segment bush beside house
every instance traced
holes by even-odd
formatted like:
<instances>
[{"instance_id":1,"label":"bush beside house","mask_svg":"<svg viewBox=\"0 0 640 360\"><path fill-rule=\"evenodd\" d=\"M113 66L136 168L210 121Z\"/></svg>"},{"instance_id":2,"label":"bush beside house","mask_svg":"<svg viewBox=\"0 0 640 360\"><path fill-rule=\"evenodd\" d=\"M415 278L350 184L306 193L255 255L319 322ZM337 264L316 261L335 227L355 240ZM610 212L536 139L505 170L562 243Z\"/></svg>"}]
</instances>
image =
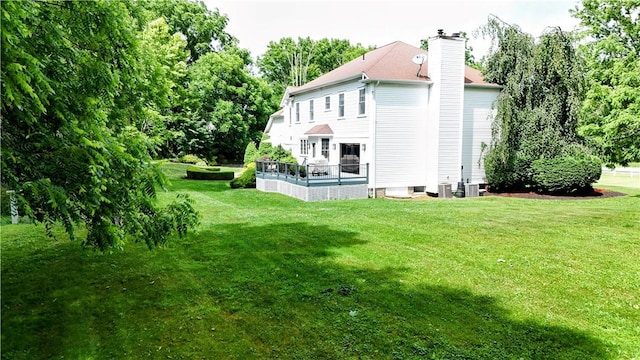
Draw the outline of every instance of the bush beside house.
<instances>
[{"instance_id":1,"label":"bush beside house","mask_svg":"<svg viewBox=\"0 0 640 360\"><path fill-rule=\"evenodd\" d=\"M256 188L256 160L269 160L296 164L297 160L291 153L279 145L274 147L268 142L262 141L257 149L253 142L250 142L247 146L245 152L244 161L245 169L241 175L230 183L231 188ZM291 165L289 170L294 172L291 173L295 175L295 165ZM301 177L302 173L305 169L300 167ZM264 140L268 138L263 138Z\"/></svg>"},{"instance_id":2,"label":"bush beside house","mask_svg":"<svg viewBox=\"0 0 640 360\"><path fill-rule=\"evenodd\" d=\"M280 145L275 147L269 142L262 141L257 149L255 144L251 142L247 145L245 152L244 163L245 166L258 160L268 160L292 163L297 163L297 159L288 151ZM267 138L263 138L264 141Z\"/></svg>"},{"instance_id":3,"label":"bush beside house","mask_svg":"<svg viewBox=\"0 0 640 360\"><path fill-rule=\"evenodd\" d=\"M596 156L583 157L564 156L550 159L542 159L534 161L532 165L533 175L533 180L539 192L546 193L577 194L589 192L592 188L591 184L596 182L601 177L602 167L601 161Z\"/></svg>"},{"instance_id":4,"label":"bush beside house","mask_svg":"<svg viewBox=\"0 0 640 360\"><path fill-rule=\"evenodd\" d=\"M585 141L578 133L579 116L585 89L584 69L572 36L567 33L555 28L543 33L538 40L517 28L506 24L495 18L491 18L482 31L491 35L499 45L486 59L485 80L501 85L503 89L497 100L497 109L492 126L492 140L484 159L486 179L494 191L535 191L558 194L574 194L590 190L592 184L599 179L601 172L601 163L585 145Z\"/></svg>"},{"instance_id":5,"label":"bush beside house","mask_svg":"<svg viewBox=\"0 0 640 360\"><path fill-rule=\"evenodd\" d=\"M230 182L230 186L234 189L239 188L256 188L256 166L255 162L253 162L248 164L246 168L241 175Z\"/></svg>"}]
</instances>

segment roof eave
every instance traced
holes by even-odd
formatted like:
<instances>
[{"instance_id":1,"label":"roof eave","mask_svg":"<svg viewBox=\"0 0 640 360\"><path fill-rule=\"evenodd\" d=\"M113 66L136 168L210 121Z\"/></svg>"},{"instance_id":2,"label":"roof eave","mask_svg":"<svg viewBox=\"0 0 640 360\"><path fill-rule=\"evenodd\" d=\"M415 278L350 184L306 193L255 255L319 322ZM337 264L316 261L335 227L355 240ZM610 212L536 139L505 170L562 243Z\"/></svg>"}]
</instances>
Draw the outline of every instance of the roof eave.
<instances>
[{"instance_id":1,"label":"roof eave","mask_svg":"<svg viewBox=\"0 0 640 360\"><path fill-rule=\"evenodd\" d=\"M357 79L361 79L363 73L358 73L358 74L328 82L319 84L308 88L294 90L289 93L291 95L303 94L304 93L327 87L350 81Z\"/></svg>"},{"instance_id":2,"label":"roof eave","mask_svg":"<svg viewBox=\"0 0 640 360\"><path fill-rule=\"evenodd\" d=\"M497 84L487 83L465 83L464 85L465 87L476 88L491 88L500 89L505 88L502 86Z\"/></svg>"},{"instance_id":3,"label":"roof eave","mask_svg":"<svg viewBox=\"0 0 640 360\"><path fill-rule=\"evenodd\" d=\"M367 79L362 80L363 83L380 82L395 84L405 84L418 85L422 84L430 86L434 83L430 80L417 80L395 79L385 79L373 78L369 78Z\"/></svg>"},{"instance_id":4,"label":"roof eave","mask_svg":"<svg viewBox=\"0 0 640 360\"><path fill-rule=\"evenodd\" d=\"M290 97L291 92L295 90L297 88L292 86L288 86L286 87L280 102L280 107L282 108L286 106L287 99Z\"/></svg>"},{"instance_id":5,"label":"roof eave","mask_svg":"<svg viewBox=\"0 0 640 360\"><path fill-rule=\"evenodd\" d=\"M267 134L270 132L273 121L273 119L274 118L270 117L265 127L264 133Z\"/></svg>"}]
</instances>

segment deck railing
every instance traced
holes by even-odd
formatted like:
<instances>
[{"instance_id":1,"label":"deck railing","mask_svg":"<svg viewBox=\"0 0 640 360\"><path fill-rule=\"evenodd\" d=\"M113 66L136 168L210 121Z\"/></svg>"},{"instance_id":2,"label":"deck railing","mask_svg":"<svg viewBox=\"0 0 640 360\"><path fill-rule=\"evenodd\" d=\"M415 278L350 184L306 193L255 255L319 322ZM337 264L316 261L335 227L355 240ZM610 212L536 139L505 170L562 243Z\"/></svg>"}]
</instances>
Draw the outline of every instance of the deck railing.
<instances>
[{"instance_id":1,"label":"deck railing","mask_svg":"<svg viewBox=\"0 0 640 360\"><path fill-rule=\"evenodd\" d=\"M319 186L342 185L368 184L369 178L369 164L330 165L320 164L310 164L302 165L295 163L290 163L267 160L258 160L256 163L256 177L266 179L276 179L304 186Z\"/></svg>"}]
</instances>

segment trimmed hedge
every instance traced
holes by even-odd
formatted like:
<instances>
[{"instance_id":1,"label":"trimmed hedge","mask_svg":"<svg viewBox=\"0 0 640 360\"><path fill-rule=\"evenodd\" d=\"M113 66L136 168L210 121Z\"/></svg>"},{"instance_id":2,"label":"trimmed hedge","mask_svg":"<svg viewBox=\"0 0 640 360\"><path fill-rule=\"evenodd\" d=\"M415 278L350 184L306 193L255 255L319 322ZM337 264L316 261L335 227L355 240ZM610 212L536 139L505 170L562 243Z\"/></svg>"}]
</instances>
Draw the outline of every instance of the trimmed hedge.
<instances>
[{"instance_id":1,"label":"trimmed hedge","mask_svg":"<svg viewBox=\"0 0 640 360\"><path fill-rule=\"evenodd\" d=\"M256 163L249 163L246 168L241 175L230 182L231 188L256 188Z\"/></svg>"},{"instance_id":2,"label":"trimmed hedge","mask_svg":"<svg viewBox=\"0 0 640 360\"><path fill-rule=\"evenodd\" d=\"M539 191L545 193L568 194L577 194L586 192L592 190L592 184L598 181L602 173L601 162L597 157L593 156L576 157L572 156L563 156L551 159L543 159L537 160L532 163L533 179Z\"/></svg>"},{"instance_id":3,"label":"trimmed hedge","mask_svg":"<svg viewBox=\"0 0 640 360\"><path fill-rule=\"evenodd\" d=\"M187 178L197 180L234 180L234 171L220 171L220 168L214 167L196 167L195 166L187 168Z\"/></svg>"},{"instance_id":4,"label":"trimmed hedge","mask_svg":"<svg viewBox=\"0 0 640 360\"><path fill-rule=\"evenodd\" d=\"M190 154L186 154L179 158L179 161L183 163L194 164L202 164L207 165L206 161L202 159L195 155Z\"/></svg>"},{"instance_id":5,"label":"trimmed hedge","mask_svg":"<svg viewBox=\"0 0 640 360\"><path fill-rule=\"evenodd\" d=\"M221 170L221 168L220 167L208 166L201 166L197 165L199 166L192 166L187 169L189 172L189 170L198 171L202 171L217 172Z\"/></svg>"}]
</instances>

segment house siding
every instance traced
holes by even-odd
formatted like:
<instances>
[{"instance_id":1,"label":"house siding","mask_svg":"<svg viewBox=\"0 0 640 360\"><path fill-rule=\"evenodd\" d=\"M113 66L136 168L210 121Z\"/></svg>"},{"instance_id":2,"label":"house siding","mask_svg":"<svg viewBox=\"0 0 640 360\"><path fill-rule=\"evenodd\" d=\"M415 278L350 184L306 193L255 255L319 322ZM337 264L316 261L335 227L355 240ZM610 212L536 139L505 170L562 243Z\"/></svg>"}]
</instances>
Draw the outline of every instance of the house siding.
<instances>
[{"instance_id":1,"label":"house siding","mask_svg":"<svg viewBox=\"0 0 640 360\"><path fill-rule=\"evenodd\" d=\"M448 182L456 182L460 177L461 151L462 111L464 84L464 42L441 40L442 52L442 59L440 86L441 91L440 102L440 117L438 159L438 179L439 183Z\"/></svg>"},{"instance_id":2,"label":"house siding","mask_svg":"<svg viewBox=\"0 0 640 360\"><path fill-rule=\"evenodd\" d=\"M321 138L329 138L329 164L338 164L340 160L340 144L345 143L368 144L369 140L369 116L371 112L372 96L370 87L358 81L352 81L293 96L291 103L284 110L285 117L284 124L289 124L287 117L289 107L293 109L291 113L293 118L288 129L281 128L277 131L286 132L283 143L301 163L306 159L311 159L312 155L311 147L308 155L302 155L300 151L300 139L309 139L310 144L316 142L316 158L321 157ZM324 136L316 136L304 135L314 125L328 124L335 134ZM358 116L359 92L360 88L366 88L366 113ZM338 94L344 94L345 113L344 117L338 117ZM370 162L369 151L361 151L361 163ZM300 106L300 122L295 122L295 106L298 102ZM331 98L331 110L325 110L324 106L327 95ZM314 100L314 119L310 121L310 100Z\"/></svg>"},{"instance_id":3,"label":"house siding","mask_svg":"<svg viewBox=\"0 0 640 360\"><path fill-rule=\"evenodd\" d=\"M495 111L492 106L498 95L500 90L497 88L475 88L467 87L465 90L463 124L464 123L462 138L462 164L464 167L463 175L466 182L468 180L472 183L486 183L483 157L485 153L482 150L483 143L489 146L491 139L491 126Z\"/></svg>"},{"instance_id":4,"label":"house siding","mask_svg":"<svg viewBox=\"0 0 640 360\"><path fill-rule=\"evenodd\" d=\"M339 84L333 83L297 94L286 93L282 102L284 119L273 122L271 131L274 147L279 142L301 162L312 160L313 152L311 145L307 156L300 153L300 139L308 139L309 143L316 143L316 158L320 158L322 139L329 138L329 164L340 164L341 144L360 144L360 163L370 163L369 186L377 194L387 189L389 193L409 194L414 186L425 186L426 192L437 193L439 184L444 183L455 185L461 178L476 183L486 182L482 160L482 143L489 144L491 137L491 107L501 89L495 87L465 86L464 39L443 36L430 39L430 49L428 59L428 81L395 80L391 81L353 78ZM304 135L313 126L328 124L333 131L332 135ZM366 97L366 114L358 115L359 90L364 88ZM338 117L339 94L344 94L344 117ZM309 119L309 101L314 101L314 120ZM331 108L325 111L325 99L330 96ZM300 120L296 121L296 103L300 108Z\"/></svg>"},{"instance_id":5,"label":"house siding","mask_svg":"<svg viewBox=\"0 0 640 360\"><path fill-rule=\"evenodd\" d=\"M375 184L370 184L376 188L424 186L425 180L426 164L422 160L426 151L426 144L424 140L424 135L428 113L427 93L428 89L426 85L396 85L387 84L376 86L376 116L375 131L376 135L375 148Z\"/></svg>"},{"instance_id":6,"label":"house siding","mask_svg":"<svg viewBox=\"0 0 640 360\"><path fill-rule=\"evenodd\" d=\"M430 106L429 111L430 119L426 136L428 141L426 163L427 170L426 191L434 193L438 192L438 184L443 183L455 184L461 177L460 168L461 164L464 86L464 39L430 38L430 48L428 60L429 75L433 82L429 98Z\"/></svg>"},{"instance_id":7,"label":"house siding","mask_svg":"<svg viewBox=\"0 0 640 360\"><path fill-rule=\"evenodd\" d=\"M284 121L284 117L276 117L272 119L270 135L270 139L269 139L272 144L281 144L285 142L285 138L286 134L285 135L286 127Z\"/></svg>"}]
</instances>

